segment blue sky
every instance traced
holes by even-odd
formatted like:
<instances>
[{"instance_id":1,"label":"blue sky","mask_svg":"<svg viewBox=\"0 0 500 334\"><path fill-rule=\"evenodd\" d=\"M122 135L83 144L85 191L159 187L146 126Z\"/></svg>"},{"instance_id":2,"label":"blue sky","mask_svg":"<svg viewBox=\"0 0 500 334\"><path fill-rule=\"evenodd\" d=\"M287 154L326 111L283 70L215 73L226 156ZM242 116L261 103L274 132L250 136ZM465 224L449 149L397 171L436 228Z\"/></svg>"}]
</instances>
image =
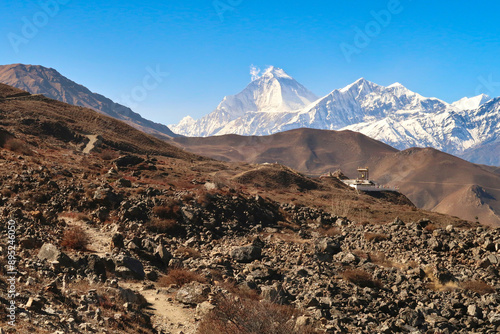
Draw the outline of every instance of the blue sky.
<instances>
[{"instance_id":1,"label":"blue sky","mask_svg":"<svg viewBox=\"0 0 500 334\"><path fill-rule=\"evenodd\" d=\"M494 0L477 3L465 2L401 0L379 1L301 1L223 0L189 1L68 0L14 1L9 0L0 2L0 64L18 63L37 64L57 69L60 73L94 91L121 102L125 102L124 96L136 93L131 102L134 109L145 117L166 124L175 123L188 114L196 119L212 111L224 96L240 92L250 81L249 67L253 64L261 68L271 65L280 67L316 94L322 96L334 89L343 87L361 77L382 85L398 82L425 96L432 96L451 102L463 97L484 93L494 96L500 96L500 25L498 19L500 4ZM150 71L162 72L158 81L143 81ZM37 30L28 30L32 24Z\"/></svg>"}]
</instances>

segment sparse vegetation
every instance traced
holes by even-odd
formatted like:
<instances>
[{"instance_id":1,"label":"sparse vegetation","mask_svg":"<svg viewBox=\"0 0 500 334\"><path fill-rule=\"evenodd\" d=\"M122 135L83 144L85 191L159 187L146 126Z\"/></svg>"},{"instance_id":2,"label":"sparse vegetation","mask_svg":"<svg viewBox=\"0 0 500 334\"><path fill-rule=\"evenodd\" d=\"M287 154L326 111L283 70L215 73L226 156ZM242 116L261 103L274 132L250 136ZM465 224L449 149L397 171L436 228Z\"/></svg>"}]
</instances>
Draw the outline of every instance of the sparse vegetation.
<instances>
[{"instance_id":1,"label":"sparse vegetation","mask_svg":"<svg viewBox=\"0 0 500 334\"><path fill-rule=\"evenodd\" d=\"M152 218L151 220L146 223L146 227L149 231L157 233L173 233L179 230L180 227L176 219L170 219Z\"/></svg>"},{"instance_id":2,"label":"sparse vegetation","mask_svg":"<svg viewBox=\"0 0 500 334\"><path fill-rule=\"evenodd\" d=\"M77 226L73 226L65 231L60 245L68 249L79 250L86 250L89 243L89 238L87 234L81 227Z\"/></svg>"},{"instance_id":3,"label":"sparse vegetation","mask_svg":"<svg viewBox=\"0 0 500 334\"><path fill-rule=\"evenodd\" d=\"M254 300L220 296L216 303L216 308L201 322L197 333L202 334L218 334L222 333L241 334L310 334L317 333L310 326L297 326L294 319L301 314L295 309L289 306L278 305L266 301L264 302Z\"/></svg>"},{"instance_id":4,"label":"sparse vegetation","mask_svg":"<svg viewBox=\"0 0 500 334\"><path fill-rule=\"evenodd\" d=\"M167 275L160 277L158 284L161 286L168 286L172 284L179 286L182 286L189 283L194 281L202 283L206 283L206 279L202 276L194 272L187 269L181 268L173 268L168 271Z\"/></svg>"},{"instance_id":5,"label":"sparse vegetation","mask_svg":"<svg viewBox=\"0 0 500 334\"><path fill-rule=\"evenodd\" d=\"M25 155L31 155L34 153L33 152L27 143L19 139L14 138L10 138L5 142L4 147L5 148L17 153Z\"/></svg>"},{"instance_id":6,"label":"sparse vegetation","mask_svg":"<svg viewBox=\"0 0 500 334\"><path fill-rule=\"evenodd\" d=\"M342 274L342 276L345 280L350 282L361 287L382 288L382 283L378 280L373 279L371 274L361 269L346 269Z\"/></svg>"},{"instance_id":7,"label":"sparse vegetation","mask_svg":"<svg viewBox=\"0 0 500 334\"><path fill-rule=\"evenodd\" d=\"M469 290L477 293L481 295L487 294L494 293L496 292L495 288L483 281L479 280L471 280L473 281L468 281L460 283L460 287L465 290Z\"/></svg>"},{"instance_id":8,"label":"sparse vegetation","mask_svg":"<svg viewBox=\"0 0 500 334\"><path fill-rule=\"evenodd\" d=\"M388 235L387 234L379 233L374 233L368 232L364 234L364 236L367 241L374 242L378 242L383 241L388 239Z\"/></svg>"}]
</instances>

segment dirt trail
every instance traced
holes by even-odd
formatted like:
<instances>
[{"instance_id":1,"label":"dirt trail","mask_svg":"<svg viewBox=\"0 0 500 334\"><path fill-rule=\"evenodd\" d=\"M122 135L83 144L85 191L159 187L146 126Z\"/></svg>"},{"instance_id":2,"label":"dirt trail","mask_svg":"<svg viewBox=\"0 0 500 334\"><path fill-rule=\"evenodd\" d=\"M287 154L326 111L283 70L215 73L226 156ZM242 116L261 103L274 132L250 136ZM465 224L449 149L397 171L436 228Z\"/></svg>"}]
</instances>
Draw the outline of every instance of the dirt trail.
<instances>
[{"instance_id":1,"label":"dirt trail","mask_svg":"<svg viewBox=\"0 0 500 334\"><path fill-rule=\"evenodd\" d=\"M161 329L168 333L177 334L196 334L195 313L195 309L187 307L175 301L175 293L168 293L165 288L143 289L143 283L127 282L125 283L120 283L121 286L140 292L150 304L149 310L154 314L152 321L154 323Z\"/></svg>"},{"instance_id":2,"label":"dirt trail","mask_svg":"<svg viewBox=\"0 0 500 334\"><path fill-rule=\"evenodd\" d=\"M89 154L91 150L95 147L95 145L98 140L98 135L87 135L87 136L89 139L89 141L86 146L83 150L84 155L85 154Z\"/></svg>"},{"instance_id":3,"label":"dirt trail","mask_svg":"<svg viewBox=\"0 0 500 334\"><path fill-rule=\"evenodd\" d=\"M129 288L142 294L151 305L148 309L152 315L152 322L168 333L175 334L192 334L196 333L195 310L175 301L175 293L168 293L165 288L156 287L144 290L145 284L141 282L136 282L120 281L119 285L124 288ZM99 256L103 256L111 251L109 247L112 235L117 232L116 228L111 228L104 230L90 225L79 219L63 217L69 226L79 226L86 232L90 239L89 248L92 253Z\"/></svg>"}]
</instances>

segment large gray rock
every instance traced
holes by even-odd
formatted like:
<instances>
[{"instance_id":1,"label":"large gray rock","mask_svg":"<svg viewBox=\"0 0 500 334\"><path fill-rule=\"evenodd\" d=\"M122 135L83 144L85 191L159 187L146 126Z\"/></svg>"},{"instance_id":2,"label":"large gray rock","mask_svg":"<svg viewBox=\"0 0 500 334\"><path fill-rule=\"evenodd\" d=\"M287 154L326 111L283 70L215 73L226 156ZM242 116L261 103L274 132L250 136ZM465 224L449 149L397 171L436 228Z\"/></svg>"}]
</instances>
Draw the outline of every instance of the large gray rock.
<instances>
[{"instance_id":1,"label":"large gray rock","mask_svg":"<svg viewBox=\"0 0 500 334\"><path fill-rule=\"evenodd\" d=\"M106 260L94 254L90 254L88 258L88 269L89 269L94 273L99 276L106 277Z\"/></svg>"},{"instance_id":2,"label":"large gray rock","mask_svg":"<svg viewBox=\"0 0 500 334\"><path fill-rule=\"evenodd\" d=\"M315 246L316 251L316 255L318 259L318 260L326 262L331 261L333 255L338 253L341 251L341 247L339 242L338 241L331 238L322 238L317 241L317 242Z\"/></svg>"},{"instance_id":3,"label":"large gray rock","mask_svg":"<svg viewBox=\"0 0 500 334\"><path fill-rule=\"evenodd\" d=\"M41 248L37 256L40 260L46 260L49 262L53 262L57 261L60 265L65 266L71 266L73 265L73 261L65 253L60 250L54 245L49 243L45 243Z\"/></svg>"},{"instance_id":4,"label":"large gray rock","mask_svg":"<svg viewBox=\"0 0 500 334\"><path fill-rule=\"evenodd\" d=\"M112 188L99 187L95 192L93 197L94 201L100 204L105 205L114 205L119 201L119 197L118 195L114 193Z\"/></svg>"},{"instance_id":5,"label":"large gray rock","mask_svg":"<svg viewBox=\"0 0 500 334\"><path fill-rule=\"evenodd\" d=\"M180 302L185 304L194 305L199 304L207 300L210 292L210 288L208 285L197 282L192 282L185 285L178 290L176 296L176 300Z\"/></svg>"},{"instance_id":6,"label":"large gray rock","mask_svg":"<svg viewBox=\"0 0 500 334\"><path fill-rule=\"evenodd\" d=\"M130 303L138 306L139 307L145 306L147 303L147 301L144 296L137 292L130 289L118 287L116 288L109 288L108 287L107 292L115 296L116 299L121 303Z\"/></svg>"},{"instance_id":7,"label":"large gray rock","mask_svg":"<svg viewBox=\"0 0 500 334\"><path fill-rule=\"evenodd\" d=\"M232 249L230 254L233 259L238 262L243 263L247 263L260 259L262 255L261 252L261 248L252 245L248 245L250 246L236 247Z\"/></svg>"},{"instance_id":8,"label":"large gray rock","mask_svg":"<svg viewBox=\"0 0 500 334\"><path fill-rule=\"evenodd\" d=\"M134 258L127 256L121 255L114 259L116 268L115 271L116 274L123 277L129 276L131 274L136 278L140 279L144 279L145 277L144 267L140 261Z\"/></svg>"},{"instance_id":9,"label":"large gray rock","mask_svg":"<svg viewBox=\"0 0 500 334\"><path fill-rule=\"evenodd\" d=\"M160 245L156 248L156 249L154 254L157 259L165 265L168 265L169 261L172 259L172 255L164 246Z\"/></svg>"}]
</instances>

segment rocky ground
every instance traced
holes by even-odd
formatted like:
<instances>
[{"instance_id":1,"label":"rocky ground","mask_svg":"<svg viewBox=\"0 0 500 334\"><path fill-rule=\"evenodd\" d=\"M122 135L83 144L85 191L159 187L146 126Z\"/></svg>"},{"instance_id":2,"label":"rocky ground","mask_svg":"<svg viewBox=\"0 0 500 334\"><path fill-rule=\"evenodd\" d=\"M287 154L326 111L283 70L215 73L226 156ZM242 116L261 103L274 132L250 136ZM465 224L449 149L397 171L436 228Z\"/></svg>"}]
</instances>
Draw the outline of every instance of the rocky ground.
<instances>
[{"instance_id":1,"label":"rocky ground","mask_svg":"<svg viewBox=\"0 0 500 334\"><path fill-rule=\"evenodd\" d=\"M37 122L15 120L11 114L3 112L0 126L5 127L0 133L0 231L2 235L0 290L0 333L257 333L261 334L300 333L492 333L500 331L499 284L500 230L484 227L452 217L419 210L403 196L391 193L377 198L353 191L335 179L311 179L280 165L229 164L195 157L181 152L147 154L131 142L126 145L97 135L75 134L80 125L58 125L42 137L30 127ZM16 257L8 260L9 230L15 230ZM16 326L8 325L11 299L15 302ZM15 299L8 291L15 287ZM57 131L56 139L49 134Z\"/></svg>"},{"instance_id":2,"label":"rocky ground","mask_svg":"<svg viewBox=\"0 0 500 334\"><path fill-rule=\"evenodd\" d=\"M17 324L27 332L53 333L118 332L141 333L194 333L200 328L223 326L223 317L234 317L235 322L263 322L263 326L280 320L253 315L250 320L239 314L216 314L211 310L223 302L241 305L240 300L249 300L249 309L270 303L292 307L297 310L283 325L293 321L292 332L352 332L356 333L431 332L495 332L500 329L499 300L497 296L500 235L497 229L442 226L425 219L414 221L395 220L384 224L359 223L319 209L288 203L280 203L258 195L244 194L207 182L182 191L162 186L141 187L140 182L121 177L156 165L155 161L139 166L120 167L124 158L114 160L110 169L101 178L108 181L91 187L92 182L68 183L71 171L34 167L33 162L5 150L3 165L18 168L21 172L3 180L2 215L15 221L19 247L17 285ZM67 242L80 240L86 234L90 243L81 249ZM233 333L255 333L242 327ZM4 275L2 282L4 293L7 282ZM2 302L5 306L8 298L3 293Z\"/></svg>"}]
</instances>

